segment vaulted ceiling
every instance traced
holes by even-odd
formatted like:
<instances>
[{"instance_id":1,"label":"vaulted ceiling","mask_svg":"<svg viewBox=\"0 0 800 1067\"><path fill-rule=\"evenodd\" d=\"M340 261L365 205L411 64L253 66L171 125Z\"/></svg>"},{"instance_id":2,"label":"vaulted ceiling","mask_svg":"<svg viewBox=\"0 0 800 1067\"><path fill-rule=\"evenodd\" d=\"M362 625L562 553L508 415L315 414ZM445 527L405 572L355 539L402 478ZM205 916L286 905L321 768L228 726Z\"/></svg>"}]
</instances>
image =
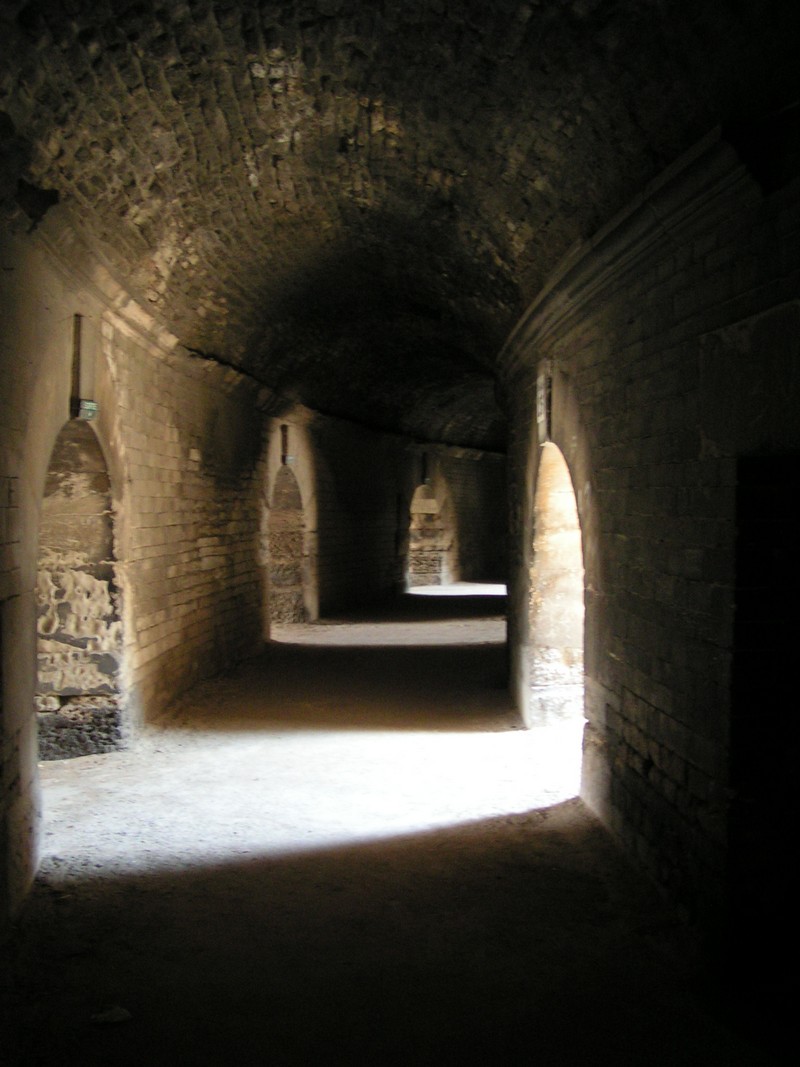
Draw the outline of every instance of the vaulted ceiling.
<instances>
[{"instance_id":1,"label":"vaulted ceiling","mask_svg":"<svg viewBox=\"0 0 800 1067\"><path fill-rule=\"evenodd\" d=\"M800 3L774 0L376 0L54 0L12 3L0 1L0 191L6 214L31 226L48 210L68 211L113 270L187 347L240 367L283 394L320 410L429 439L477 447L503 448L504 418L495 395L493 360L514 324L566 249L591 234L680 152L719 123L746 121L791 103L797 84Z\"/></svg>"}]
</instances>

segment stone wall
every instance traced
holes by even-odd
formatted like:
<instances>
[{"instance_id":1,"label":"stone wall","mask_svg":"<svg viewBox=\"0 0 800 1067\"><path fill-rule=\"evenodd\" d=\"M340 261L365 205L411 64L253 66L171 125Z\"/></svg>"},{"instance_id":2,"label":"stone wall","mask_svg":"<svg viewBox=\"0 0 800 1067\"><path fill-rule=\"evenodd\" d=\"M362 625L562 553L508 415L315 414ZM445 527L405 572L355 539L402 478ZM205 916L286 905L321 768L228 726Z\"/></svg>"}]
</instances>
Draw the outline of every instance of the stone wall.
<instances>
[{"instance_id":1,"label":"stone wall","mask_svg":"<svg viewBox=\"0 0 800 1067\"><path fill-rule=\"evenodd\" d=\"M429 484L421 484L415 491L410 505L407 580L409 586L439 585L451 579L451 572L448 564L454 541L454 527L452 521L446 522L442 505L437 499L435 491Z\"/></svg>"},{"instance_id":2,"label":"stone wall","mask_svg":"<svg viewBox=\"0 0 800 1067\"><path fill-rule=\"evenodd\" d=\"M75 410L76 360L99 408L92 426L108 465L107 479L116 528L115 599L122 616L114 621L115 694L130 726L155 713L192 682L220 670L252 651L260 641L261 619L257 549L264 418L258 411L256 390L240 375L187 354L123 292L56 218L34 239L7 236L2 247L0 373L7 386L3 412L0 482L2 489L2 680L2 854L0 864L4 917L15 908L35 866L37 737L34 725L37 575L49 593L39 602L43 617L58 617L53 576L68 565L66 540L54 559L48 531L54 522L42 514L46 476L55 441ZM49 584L39 566L38 544L43 521ZM52 692L57 673L42 661L41 688ZM98 576L88 572L111 562L98 560L80 569L82 585ZM76 314L84 321L82 348L76 352L73 325ZM70 588L75 593L77 571L73 566ZM78 553L91 550L89 536Z\"/></svg>"},{"instance_id":3,"label":"stone wall","mask_svg":"<svg viewBox=\"0 0 800 1067\"><path fill-rule=\"evenodd\" d=\"M624 213L568 259L515 332L504 353L508 391L517 410L511 453L513 491L515 676L521 702L521 653L528 641L522 589L527 580L526 540L542 427L535 424L537 376L552 381L552 410L546 430L563 451L571 470L583 532L586 591L586 713L584 796L630 851L713 937L724 937L730 896L731 713L734 612L736 599L737 463L742 455L782 456L800 449L800 340L798 205L796 182L766 193L728 143L712 136L667 173ZM746 711L755 718L779 713L771 704L784 691L766 676L760 701Z\"/></svg>"},{"instance_id":4,"label":"stone wall","mask_svg":"<svg viewBox=\"0 0 800 1067\"><path fill-rule=\"evenodd\" d=\"M41 510L37 576L37 665L36 708L40 759L58 759L113 750L123 745L128 726L120 706L119 680L123 646L115 563L113 517L109 478L102 451L88 421L75 418L68 422L59 435L49 464Z\"/></svg>"},{"instance_id":5,"label":"stone wall","mask_svg":"<svg viewBox=\"0 0 800 1067\"><path fill-rule=\"evenodd\" d=\"M126 658L132 687L145 715L159 708L192 682L232 664L255 649L261 626L257 541L263 420L254 406L253 389L238 376L209 362L193 359L177 348L166 355L113 319L104 324L103 348L115 386L119 438L125 450L127 477L120 506L126 515L125 542L121 552Z\"/></svg>"},{"instance_id":6,"label":"stone wall","mask_svg":"<svg viewBox=\"0 0 800 1067\"><path fill-rule=\"evenodd\" d=\"M530 693L527 720L530 725L542 725L556 721L578 720L583 718L584 692L583 637L584 625L584 580L582 544L575 497L566 464L556 446L550 441L541 446L537 471L533 529L532 565L530 572L530 638L529 679Z\"/></svg>"},{"instance_id":7,"label":"stone wall","mask_svg":"<svg viewBox=\"0 0 800 1067\"><path fill-rule=\"evenodd\" d=\"M280 467L271 494L268 533L268 567L269 609L270 621L280 623L302 622L306 620L304 597L304 567L305 521L302 497L297 481L289 465Z\"/></svg>"},{"instance_id":8,"label":"stone wall","mask_svg":"<svg viewBox=\"0 0 800 1067\"><path fill-rule=\"evenodd\" d=\"M0 378L3 394L0 416L0 622L2 677L2 731L0 807L0 933L33 876L36 859L39 800L36 775L37 750L33 719L36 648L35 590L39 500L43 492L48 461L58 432L69 417L70 364L68 328L75 308L71 300L65 305L67 289L61 276L51 274L44 288L38 282L47 275L46 259L1 232L0 237L0 313L3 325L0 335ZM37 422L37 433L29 433L30 420Z\"/></svg>"},{"instance_id":9,"label":"stone wall","mask_svg":"<svg viewBox=\"0 0 800 1067\"><path fill-rule=\"evenodd\" d=\"M497 453L450 449L437 452L437 463L446 486L458 534L452 568L460 580L504 583L507 579L507 556L508 510L505 456Z\"/></svg>"}]
</instances>

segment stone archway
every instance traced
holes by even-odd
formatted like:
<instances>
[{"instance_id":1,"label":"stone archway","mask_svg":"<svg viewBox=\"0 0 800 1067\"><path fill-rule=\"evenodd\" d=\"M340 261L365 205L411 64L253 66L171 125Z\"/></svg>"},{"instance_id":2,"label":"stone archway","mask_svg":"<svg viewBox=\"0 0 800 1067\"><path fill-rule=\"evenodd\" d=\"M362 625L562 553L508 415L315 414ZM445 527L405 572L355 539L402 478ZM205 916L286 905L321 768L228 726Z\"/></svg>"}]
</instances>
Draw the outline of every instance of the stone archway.
<instances>
[{"instance_id":1,"label":"stone archway","mask_svg":"<svg viewBox=\"0 0 800 1067\"><path fill-rule=\"evenodd\" d=\"M407 586L438 585L449 580L448 557L452 541L443 518L441 508L433 488L426 482L417 487L411 499L407 575Z\"/></svg>"},{"instance_id":2,"label":"stone archway","mask_svg":"<svg viewBox=\"0 0 800 1067\"><path fill-rule=\"evenodd\" d=\"M58 759L110 751L122 746L125 739L120 682L122 654L122 629L119 592L116 586L113 517L110 480L105 460L96 437L86 421L72 420L62 428L51 455L42 502L37 573L37 679L35 700L40 759Z\"/></svg>"},{"instance_id":3,"label":"stone archway","mask_svg":"<svg viewBox=\"0 0 800 1067\"><path fill-rule=\"evenodd\" d=\"M297 479L289 466L281 466L275 480L268 520L268 590L269 617L271 623L288 623L305 621L307 617L304 586L305 520L302 497Z\"/></svg>"},{"instance_id":4,"label":"stone archway","mask_svg":"<svg viewBox=\"0 0 800 1067\"><path fill-rule=\"evenodd\" d=\"M543 725L558 721L576 721L584 716L584 674L583 651L584 617L584 575L581 531L572 481L564 456L555 444L549 442L542 445L534 506L534 530L533 563L531 567L529 612L531 641L530 664L530 722L534 725Z\"/></svg>"}]
</instances>

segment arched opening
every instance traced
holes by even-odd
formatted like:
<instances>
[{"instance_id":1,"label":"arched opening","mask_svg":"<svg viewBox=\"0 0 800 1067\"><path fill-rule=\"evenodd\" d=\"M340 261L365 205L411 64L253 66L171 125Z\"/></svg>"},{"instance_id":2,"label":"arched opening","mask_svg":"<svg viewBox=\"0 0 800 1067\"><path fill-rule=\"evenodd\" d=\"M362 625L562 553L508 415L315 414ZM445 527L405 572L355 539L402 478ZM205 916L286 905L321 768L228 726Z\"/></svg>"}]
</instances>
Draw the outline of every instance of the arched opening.
<instances>
[{"instance_id":1,"label":"arched opening","mask_svg":"<svg viewBox=\"0 0 800 1067\"><path fill-rule=\"evenodd\" d=\"M443 519L441 507L430 484L422 483L414 492L410 507L410 518L407 575L408 588L425 585L439 585L450 580L448 557L452 544L452 538Z\"/></svg>"},{"instance_id":2,"label":"arched opening","mask_svg":"<svg viewBox=\"0 0 800 1067\"><path fill-rule=\"evenodd\" d=\"M283 623L304 622L307 617L304 584L304 557L305 523L302 498L297 479L289 466L280 466L275 482L268 520L268 585L269 618L271 623Z\"/></svg>"},{"instance_id":3,"label":"arched opening","mask_svg":"<svg viewBox=\"0 0 800 1067\"><path fill-rule=\"evenodd\" d=\"M556 445L548 442L542 447L534 506L534 541L533 562L530 573L530 596L529 611L531 642L530 675L530 721L532 725L547 725L558 722L578 722L583 718L584 698L583 638L584 628L584 577L581 533L574 490L564 457Z\"/></svg>"},{"instance_id":4,"label":"arched opening","mask_svg":"<svg viewBox=\"0 0 800 1067\"><path fill-rule=\"evenodd\" d=\"M37 581L37 680L35 700L40 759L59 759L110 751L122 746L125 739L120 682L122 651L122 628L119 595L115 579L113 515L109 476L103 453L87 421L71 420L60 431L50 459L41 511Z\"/></svg>"}]
</instances>

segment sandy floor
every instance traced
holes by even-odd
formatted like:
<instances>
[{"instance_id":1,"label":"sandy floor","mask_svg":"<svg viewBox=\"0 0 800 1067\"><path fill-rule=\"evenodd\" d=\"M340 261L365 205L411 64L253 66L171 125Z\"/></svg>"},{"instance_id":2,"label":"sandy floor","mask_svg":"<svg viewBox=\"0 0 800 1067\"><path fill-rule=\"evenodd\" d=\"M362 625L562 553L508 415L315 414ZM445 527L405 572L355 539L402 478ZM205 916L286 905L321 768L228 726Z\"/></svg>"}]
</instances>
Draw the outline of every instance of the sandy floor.
<instances>
[{"instance_id":1,"label":"sandy floor","mask_svg":"<svg viewBox=\"0 0 800 1067\"><path fill-rule=\"evenodd\" d=\"M686 954L684 933L647 884L630 870L578 799L580 723L533 731L521 730L504 688L504 627L500 597L414 597L365 621L355 617L277 631L265 652L234 674L199 687L123 753L42 764L45 813L41 874L5 959L3 1000L10 1013L0 1062L11 1064L449 1064L756 1064L773 1062L728 1031L714 1010L701 972Z\"/></svg>"}]
</instances>

